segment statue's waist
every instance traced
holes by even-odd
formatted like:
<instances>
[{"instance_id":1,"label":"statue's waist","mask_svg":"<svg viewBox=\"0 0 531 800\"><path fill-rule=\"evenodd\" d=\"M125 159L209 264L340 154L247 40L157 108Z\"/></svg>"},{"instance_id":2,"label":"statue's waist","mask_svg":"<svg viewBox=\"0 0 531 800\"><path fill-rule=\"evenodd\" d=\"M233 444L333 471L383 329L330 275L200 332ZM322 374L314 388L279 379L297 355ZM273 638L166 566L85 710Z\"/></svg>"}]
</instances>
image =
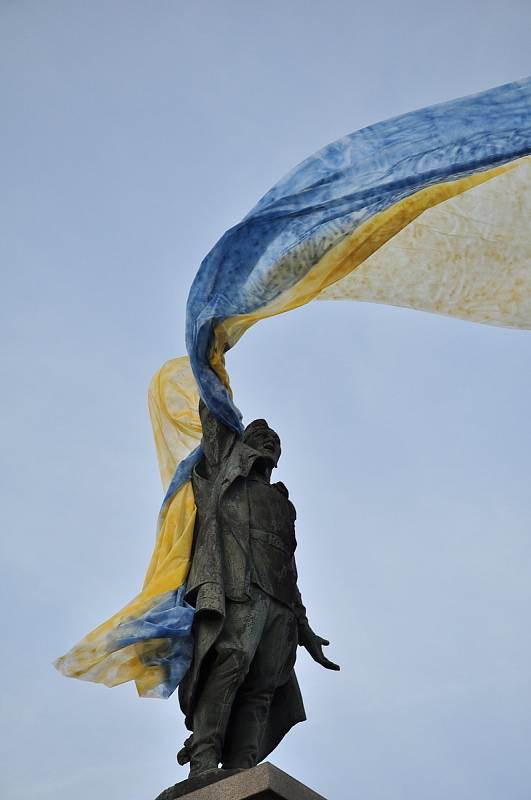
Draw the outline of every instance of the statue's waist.
<instances>
[{"instance_id":1,"label":"statue's waist","mask_svg":"<svg viewBox=\"0 0 531 800\"><path fill-rule=\"evenodd\" d=\"M287 532L284 537L280 532L267 531L250 527L250 580L271 596L288 607L292 608L296 598L296 575L293 563L293 556L295 548L295 537Z\"/></svg>"},{"instance_id":2,"label":"statue's waist","mask_svg":"<svg viewBox=\"0 0 531 800\"><path fill-rule=\"evenodd\" d=\"M250 535L253 540L268 545L281 551L287 556L291 558L295 550L296 544L294 536L291 532L287 532L286 535L282 535L269 531L265 531L254 527L250 527Z\"/></svg>"}]
</instances>

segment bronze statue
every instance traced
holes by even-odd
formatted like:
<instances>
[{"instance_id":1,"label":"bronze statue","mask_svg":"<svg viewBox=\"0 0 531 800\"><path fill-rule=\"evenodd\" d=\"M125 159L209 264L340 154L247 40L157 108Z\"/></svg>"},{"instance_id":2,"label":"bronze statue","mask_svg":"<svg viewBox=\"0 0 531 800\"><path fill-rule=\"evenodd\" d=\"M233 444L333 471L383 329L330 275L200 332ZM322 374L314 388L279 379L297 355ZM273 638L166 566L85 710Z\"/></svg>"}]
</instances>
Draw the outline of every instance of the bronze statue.
<instances>
[{"instance_id":1,"label":"bronze statue","mask_svg":"<svg viewBox=\"0 0 531 800\"><path fill-rule=\"evenodd\" d=\"M193 557L187 584L187 600L195 607L194 634L195 647L193 662L179 689L179 700L191 735L178 755L180 764L190 762L190 778L218 769L221 762L223 769L251 768L268 755L293 725L306 719L299 686L294 672L297 644L305 647L315 661L328 669L339 670L339 666L327 659L322 648L329 643L311 630L297 585L295 558L295 509L283 484L269 482L281 454L280 439L264 420L255 420L245 430L242 440L199 403L203 434L203 458L194 470L192 480L197 509Z\"/></svg>"}]
</instances>

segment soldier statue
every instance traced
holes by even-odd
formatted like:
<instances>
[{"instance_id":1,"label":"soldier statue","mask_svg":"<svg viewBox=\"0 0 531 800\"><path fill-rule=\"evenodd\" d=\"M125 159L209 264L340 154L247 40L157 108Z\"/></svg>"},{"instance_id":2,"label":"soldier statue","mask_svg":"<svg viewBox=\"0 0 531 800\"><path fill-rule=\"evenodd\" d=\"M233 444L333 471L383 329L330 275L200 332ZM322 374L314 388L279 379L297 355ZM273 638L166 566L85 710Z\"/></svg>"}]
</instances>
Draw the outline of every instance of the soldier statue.
<instances>
[{"instance_id":1,"label":"soldier statue","mask_svg":"<svg viewBox=\"0 0 531 800\"><path fill-rule=\"evenodd\" d=\"M185 597L195 608L194 629L194 658L178 692L187 727L192 733L177 756L180 764L190 763L190 778L219 770L252 768L270 753L293 725L307 718L294 669L298 644L304 646L315 661L330 670L340 669L323 654L323 646L329 643L311 630L297 584L295 557L295 509L282 482L271 484L271 474L281 456L280 438L263 419L250 423L241 438L217 419L201 400L199 409L203 431L203 457L193 472L192 482L197 507L192 560Z\"/></svg>"}]
</instances>

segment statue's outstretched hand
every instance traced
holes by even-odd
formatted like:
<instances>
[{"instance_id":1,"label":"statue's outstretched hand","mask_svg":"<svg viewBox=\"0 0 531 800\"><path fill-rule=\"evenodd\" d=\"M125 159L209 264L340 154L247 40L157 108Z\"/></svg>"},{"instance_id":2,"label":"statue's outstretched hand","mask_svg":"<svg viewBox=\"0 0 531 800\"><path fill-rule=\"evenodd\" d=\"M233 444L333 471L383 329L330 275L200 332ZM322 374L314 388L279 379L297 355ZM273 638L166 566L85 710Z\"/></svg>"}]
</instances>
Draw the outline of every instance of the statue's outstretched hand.
<instances>
[{"instance_id":1,"label":"statue's outstretched hand","mask_svg":"<svg viewBox=\"0 0 531 800\"><path fill-rule=\"evenodd\" d=\"M313 659L319 664L328 669L339 671L341 667L327 658L323 652L323 646L329 646L329 641L319 636L313 632L309 625L301 625L299 629L299 644L305 648Z\"/></svg>"}]
</instances>

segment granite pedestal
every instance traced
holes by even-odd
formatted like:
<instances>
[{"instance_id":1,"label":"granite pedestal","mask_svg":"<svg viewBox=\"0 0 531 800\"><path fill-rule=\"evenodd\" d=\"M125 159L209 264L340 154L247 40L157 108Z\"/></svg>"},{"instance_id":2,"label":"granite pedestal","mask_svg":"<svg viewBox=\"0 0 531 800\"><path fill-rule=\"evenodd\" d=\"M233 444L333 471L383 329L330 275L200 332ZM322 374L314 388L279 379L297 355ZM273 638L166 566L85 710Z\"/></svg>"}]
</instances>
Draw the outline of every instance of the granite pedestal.
<instances>
[{"instance_id":1,"label":"granite pedestal","mask_svg":"<svg viewBox=\"0 0 531 800\"><path fill-rule=\"evenodd\" d=\"M156 800L176 800L180 798L188 800L327 800L322 796L271 764L266 762L252 769L226 772L219 770L217 774L183 781L161 793Z\"/></svg>"}]
</instances>

